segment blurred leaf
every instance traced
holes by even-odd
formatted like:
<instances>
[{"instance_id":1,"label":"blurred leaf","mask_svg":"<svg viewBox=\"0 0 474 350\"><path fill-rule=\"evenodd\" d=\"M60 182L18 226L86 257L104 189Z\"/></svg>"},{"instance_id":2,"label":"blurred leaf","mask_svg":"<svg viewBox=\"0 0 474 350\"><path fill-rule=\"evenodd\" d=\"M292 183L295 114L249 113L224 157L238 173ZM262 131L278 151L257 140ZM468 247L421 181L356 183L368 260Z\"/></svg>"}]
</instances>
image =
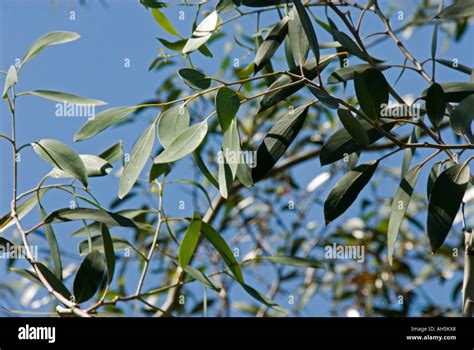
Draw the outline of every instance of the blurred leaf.
<instances>
[{"instance_id":1,"label":"blurred leaf","mask_svg":"<svg viewBox=\"0 0 474 350\"><path fill-rule=\"evenodd\" d=\"M219 185L217 181L213 175L210 172L203 160L199 152L199 148L197 150L193 152L193 158L195 162L199 169L210 183L215 187L218 189Z\"/></svg>"},{"instance_id":2,"label":"blurred leaf","mask_svg":"<svg viewBox=\"0 0 474 350\"><path fill-rule=\"evenodd\" d=\"M324 268L324 264L318 261L311 259L304 258L293 256L289 256L278 255L274 256L259 256L247 262L258 262L264 260L283 265L294 266L292 267L314 268Z\"/></svg>"},{"instance_id":3,"label":"blurred leaf","mask_svg":"<svg viewBox=\"0 0 474 350\"><path fill-rule=\"evenodd\" d=\"M171 167L167 164L166 163L164 164L153 164L149 175L149 182L152 182L160 176L164 174L166 175L171 171Z\"/></svg>"},{"instance_id":4,"label":"blurred leaf","mask_svg":"<svg viewBox=\"0 0 474 350\"><path fill-rule=\"evenodd\" d=\"M164 14L157 8L153 8L151 12L154 18L159 25L167 32L172 35L179 37L181 37L181 36L177 31L172 24Z\"/></svg>"},{"instance_id":5,"label":"blurred leaf","mask_svg":"<svg viewBox=\"0 0 474 350\"><path fill-rule=\"evenodd\" d=\"M137 228L137 223L130 219L126 217L116 213L114 213L99 209L85 208L78 208L74 209L64 208L55 211L48 215L48 217L43 221L46 223L54 223L74 221L81 220L91 220L99 222L107 225L108 226L117 226Z\"/></svg>"},{"instance_id":6,"label":"blurred leaf","mask_svg":"<svg viewBox=\"0 0 474 350\"><path fill-rule=\"evenodd\" d=\"M470 169L468 163L456 164L443 171L434 182L429 201L427 225L427 230L433 253L434 253L441 247L445 240L453 223L460 206L470 178Z\"/></svg>"},{"instance_id":7,"label":"blurred leaf","mask_svg":"<svg viewBox=\"0 0 474 350\"><path fill-rule=\"evenodd\" d=\"M12 65L11 65L7 73L5 80L4 88L2 96L4 98L6 98L8 94L9 89L13 87L18 81L17 72L14 66Z\"/></svg>"},{"instance_id":8,"label":"blurred leaf","mask_svg":"<svg viewBox=\"0 0 474 350\"><path fill-rule=\"evenodd\" d=\"M118 194L118 198L123 198L132 188L138 179L151 154L154 145L156 129L154 122L151 126L146 129L136 143L131 153L129 160L125 165L121 176Z\"/></svg>"},{"instance_id":9,"label":"blurred leaf","mask_svg":"<svg viewBox=\"0 0 474 350\"><path fill-rule=\"evenodd\" d=\"M254 72L256 73L261 70L272 57L279 47L285 38L288 32L288 16L285 16L280 22L276 24L259 47L256 53L254 63L255 67Z\"/></svg>"},{"instance_id":10,"label":"blurred leaf","mask_svg":"<svg viewBox=\"0 0 474 350\"><path fill-rule=\"evenodd\" d=\"M260 293L256 290L250 286L245 284L246 283L241 282L241 285L246 292L256 300L265 305L277 311L286 315L288 312L280 306L264 295Z\"/></svg>"},{"instance_id":11,"label":"blurred leaf","mask_svg":"<svg viewBox=\"0 0 474 350\"><path fill-rule=\"evenodd\" d=\"M474 0L463 0L461 1L457 1L453 4L443 9L436 17L446 20L455 20L463 18L466 18L474 16Z\"/></svg>"},{"instance_id":12,"label":"blurred leaf","mask_svg":"<svg viewBox=\"0 0 474 350\"><path fill-rule=\"evenodd\" d=\"M86 301L93 297L98 290L103 280L107 270L103 254L96 250L94 250L85 257L78 271L74 281L74 294L76 303L81 303Z\"/></svg>"},{"instance_id":13,"label":"blurred leaf","mask_svg":"<svg viewBox=\"0 0 474 350\"><path fill-rule=\"evenodd\" d=\"M85 166L79 155L66 145L56 140L50 139L44 139L32 144L34 151L42 158L51 165L60 169L82 182L85 187L88 187L87 171Z\"/></svg>"},{"instance_id":14,"label":"blurred leaf","mask_svg":"<svg viewBox=\"0 0 474 350\"><path fill-rule=\"evenodd\" d=\"M328 224L345 212L355 200L364 187L366 186L372 177L378 165L378 161L374 161L359 166L347 172L337 183L333 189L332 189L324 203L324 213L326 224Z\"/></svg>"},{"instance_id":15,"label":"blurred leaf","mask_svg":"<svg viewBox=\"0 0 474 350\"><path fill-rule=\"evenodd\" d=\"M458 82L453 82L449 83L442 83L440 84L444 92L445 96L447 102L460 102L467 97L472 94L474 94L474 83ZM424 90L421 95L421 99L422 98L426 99L427 93L428 90Z\"/></svg>"},{"instance_id":16,"label":"blurred leaf","mask_svg":"<svg viewBox=\"0 0 474 350\"><path fill-rule=\"evenodd\" d=\"M229 165L225 159L223 158L221 162L219 162L218 169L218 177L219 189L220 193L223 198L227 199L233 182L233 177L231 169Z\"/></svg>"},{"instance_id":17,"label":"blurred leaf","mask_svg":"<svg viewBox=\"0 0 474 350\"><path fill-rule=\"evenodd\" d=\"M123 148L122 141L119 141L114 144L99 154L98 156L106 161L111 164L118 160L122 159L123 157Z\"/></svg>"}]
</instances>

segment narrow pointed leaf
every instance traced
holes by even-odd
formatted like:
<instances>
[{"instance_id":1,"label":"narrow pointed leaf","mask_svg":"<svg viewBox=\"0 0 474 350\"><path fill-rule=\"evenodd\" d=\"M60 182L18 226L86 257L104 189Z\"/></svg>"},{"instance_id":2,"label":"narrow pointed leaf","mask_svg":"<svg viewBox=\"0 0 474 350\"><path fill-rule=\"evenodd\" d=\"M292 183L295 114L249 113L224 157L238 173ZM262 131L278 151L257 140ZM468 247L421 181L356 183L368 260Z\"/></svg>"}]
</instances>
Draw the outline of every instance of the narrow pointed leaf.
<instances>
[{"instance_id":1,"label":"narrow pointed leaf","mask_svg":"<svg viewBox=\"0 0 474 350\"><path fill-rule=\"evenodd\" d=\"M81 141L86 140L94 136L113 125L115 125L125 120L128 116L136 111L139 107L116 107L104 111L99 113L95 117L84 124L80 129L74 136L74 141Z\"/></svg>"},{"instance_id":2,"label":"narrow pointed leaf","mask_svg":"<svg viewBox=\"0 0 474 350\"><path fill-rule=\"evenodd\" d=\"M422 167L421 165L416 165L408 171L406 175L402 180L394 196L392 204L392 208L387 231L388 247L388 260L391 265L393 261L393 254L397 237L401 223L403 220L406 213L413 194L416 183Z\"/></svg>"},{"instance_id":3,"label":"narrow pointed leaf","mask_svg":"<svg viewBox=\"0 0 474 350\"><path fill-rule=\"evenodd\" d=\"M214 230L214 228L208 224L202 221L201 231L205 236L207 240L211 243L221 256L225 263L233 274L237 281L244 284L244 281L240 266L228 245L218 232Z\"/></svg>"},{"instance_id":4,"label":"narrow pointed leaf","mask_svg":"<svg viewBox=\"0 0 474 350\"><path fill-rule=\"evenodd\" d=\"M41 263L36 263L37 267L41 273L54 290L60 294L64 297L69 300L71 299L71 294L65 285L56 277L54 273L49 270L46 266Z\"/></svg>"},{"instance_id":5,"label":"narrow pointed leaf","mask_svg":"<svg viewBox=\"0 0 474 350\"><path fill-rule=\"evenodd\" d=\"M45 224L43 227L45 235L47 239L50 250L50 252L54 267L54 274L59 280L63 280L62 273L62 265L61 256L56 236L54 232L53 228L51 224ZM48 216L44 208L40 205L41 216L43 220Z\"/></svg>"},{"instance_id":6,"label":"narrow pointed leaf","mask_svg":"<svg viewBox=\"0 0 474 350\"><path fill-rule=\"evenodd\" d=\"M34 42L28 51L23 58L22 65L23 65L33 58L37 56L40 52L49 46L61 44L71 42L76 40L80 38L79 34L72 32L51 32L42 36Z\"/></svg>"},{"instance_id":7,"label":"narrow pointed leaf","mask_svg":"<svg viewBox=\"0 0 474 350\"><path fill-rule=\"evenodd\" d=\"M304 64L307 58L309 51L309 41L302 24L300 18L299 13L293 9L289 16L288 29L288 35L290 39L290 43L291 51L295 60L296 64L300 65L300 66Z\"/></svg>"},{"instance_id":8,"label":"narrow pointed leaf","mask_svg":"<svg viewBox=\"0 0 474 350\"><path fill-rule=\"evenodd\" d=\"M324 204L324 213L326 224L330 223L346 211L356 199L359 194L371 179L378 165L378 162L374 161L369 163L360 165L346 173L337 183L328 196Z\"/></svg>"},{"instance_id":9,"label":"narrow pointed leaf","mask_svg":"<svg viewBox=\"0 0 474 350\"><path fill-rule=\"evenodd\" d=\"M255 67L254 72L256 73L262 69L270 60L273 56L284 40L288 32L288 17L286 16L277 24L274 27L269 33L258 49L256 55L254 62Z\"/></svg>"},{"instance_id":10,"label":"narrow pointed leaf","mask_svg":"<svg viewBox=\"0 0 474 350\"><path fill-rule=\"evenodd\" d=\"M356 72L354 74L354 82L356 94L361 108L367 116L373 120L379 119L381 111L388 103L389 93L388 88L388 84L383 74L377 69L373 68L369 68L360 73Z\"/></svg>"},{"instance_id":11,"label":"narrow pointed leaf","mask_svg":"<svg viewBox=\"0 0 474 350\"><path fill-rule=\"evenodd\" d=\"M370 140L365 130L358 120L354 117L350 111L346 109L338 109L338 115L344 127L354 140L359 146L363 147L367 146L370 142Z\"/></svg>"},{"instance_id":12,"label":"narrow pointed leaf","mask_svg":"<svg viewBox=\"0 0 474 350\"><path fill-rule=\"evenodd\" d=\"M151 154L154 145L156 129L155 126L155 122L151 126L146 129L136 143L130 155L129 161L125 165L120 180L118 196L122 198L130 191L138 179Z\"/></svg>"},{"instance_id":13,"label":"narrow pointed leaf","mask_svg":"<svg viewBox=\"0 0 474 350\"><path fill-rule=\"evenodd\" d=\"M309 46L313 52L314 55L318 63L320 60L320 56L318 40L313 26L310 18L305 8L302 4L300 0L294 0L295 7L304 30L306 37L309 42Z\"/></svg>"},{"instance_id":14,"label":"narrow pointed leaf","mask_svg":"<svg viewBox=\"0 0 474 350\"><path fill-rule=\"evenodd\" d=\"M224 159L222 162L219 162L218 171L218 175L219 189L220 193L223 198L227 199L233 182L233 176L230 167Z\"/></svg>"},{"instance_id":15,"label":"narrow pointed leaf","mask_svg":"<svg viewBox=\"0 0 474 350\"><path fill-rule=\"evenodd\" d=\"M252 287L243 283L241 283L241 285L246 292L256 300L261 303L283 314L288 314L288 311L283 308L270 299L266 296L262 294Z\"/></svg>"},{"instance_id":16,"label":"narrow pointed leaf","mask_svg":"<svg viewBox=\"0 0 474 350\"><path fill-rule=\"evenodd\" d=\"M46 223L54 223L67 222L81 220L91 220L99 222L107 225L108 226L116 226L137 228L139 225L129 218L126 217L119 214L99 209L83 208L78 208L74 209L64 208L55 211L49 214L47 218L43 221Z\"/></svg>"},{"instance_id":17,"label":"narrow pointed leaf","mask_svg":"<svg viewBox=\"0 0 474 350\"><path fill-rule=\"evenodd\" d=\"M110 164L111 164L123 158L123 146L122 141L119 141L109 147L98 155L98 157L102 158Z\"/></svg>"},{"instance_id":18,"label":"narrow pointed leaf","mask_svg":"<svg viewBox=\"0 0 474 350\"><path fill-rule=\"evenodd\" d=\"M86 97L79 96L63 92L58 91L44 90L35 90L31 91L23 92L24 95L28 94L39 97L49 100L62 103L67 103L77 105L84 105L97 106L106 105L106 102Z\"/></svg>"},{"instance_id":19,"label":"narrow pointed leaf","mask_svg":"<svg viewBox=\"0 0 474 350\"><path fill-rule=\"evenodd\" d=\"M198 213L194 212L194 217L189 226L181 243L178 256L179 258L179 263L182 269L185 269L194 254L194 252L198 243L201 230L201 219Z\"/></svg>"},{"instance_id":20,"label":"narrow pointed leaf","mask_svg":"<svg viewBox=\"0 0 474 350\"><path fill-rule=\"evenodd\" d=\"M107 268L108 283L110 283L113 279L115 268L116 259L115 256L115 252L112 238L108 229L106 225L101 224L101 233L103 244L103 251L104 251Z\"/></svg>"},{"instance_id":21,"label":"narrow pointed leaf","mask_svg":"<svg viewBox=\"0 0 474 350\"><path fill-rule=\"evenodd\" d=\"M436 17L446 20L455 20L463 18L466 18L474 16L474 0L460 0L462 1L457 1L453 4L443 9Z\"/></svg>"},{"instance_id":22,"label":"narrow pointed leaf","mask_svg":"<svg viewBox=\"0 0 474 350\"><path fill-rule=\"evenodd\" d=\"M11 65L7 73L5 80L4 88L2 96L4 98L6 98L9 90L11 88L18 82L17 72L15 66Z\"/></svg>"},{"instance_id":23,"label":"narrow pointed leaf","mask_svg":"<svg viewBox=\"0 0 474 350\"><path fill-rule=\"evenodd\" d=\"M470 178L470 167L466 164L456 164L443 171L438 177L434 183L429 200L427 226L428 235L433 253L436 252L443 244L451 228L462 201L466 189Z\"/></svg>"},{"instance_id":24,"label":"narrow pointed leaf","mask_svg":"<svg viewBox=\"0 0 474 350\"><path fill-rule=\"evenodd\" d=\"M211 79L201 72L194 69L188 68L183 68L178 71L178 74L181 78L187 85L193 89L200 90L205 90L211 86Z\"/></svg>"},{"instance_id":25,"label":"narrow pointed leaf","mask_svg":"<svg viewBox=\"0 0 474 350\"><path fill-rule=\"evenodd\" d=\"M262 179L273 167L288 148L299 132L305 121L308 111L308 106L303 106L290 111L284 115L269 131L257 151L257 166L252 169L252 178L254 183Z\"/></svg>"},{"instance_id":26,"label":"narrow pointed leaf","mask_svg":"<svg viewBox=\"0 0 474 350\"><path fill-rule=\"evenodd\" d=\"M172 24L164 14L157 8L153 8L151 12L156 22L167 32L172 35L179 37L181 37L181 36L177 31Z\"/></svg>"}]
</instances>

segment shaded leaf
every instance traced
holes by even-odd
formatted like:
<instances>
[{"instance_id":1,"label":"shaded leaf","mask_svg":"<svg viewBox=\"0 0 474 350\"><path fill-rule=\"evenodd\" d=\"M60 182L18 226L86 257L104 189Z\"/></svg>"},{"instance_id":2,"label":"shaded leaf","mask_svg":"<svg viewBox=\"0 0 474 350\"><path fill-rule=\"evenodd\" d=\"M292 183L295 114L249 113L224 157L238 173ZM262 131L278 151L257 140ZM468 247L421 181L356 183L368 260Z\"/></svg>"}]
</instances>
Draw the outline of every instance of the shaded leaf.
<instances>
[{"instance_id":1,"label":"shaded leaf","mask_svg":"<svg viewBox=\"0 0 474 350\"><path fill-rule=\"evenodd\" d=\"M258 262L263 260L265 261L269 261L274 263L296 267L311 268L324 268L324 264L320 262L313 259L304 258L293 256L274 255L276 256L259 256L251 260Z\"/></svg>"},{"instance_id":2,"label":"shaded leaf","mask_svg":"<svg viewBox=\"0 0 474 350\"><path fill-rule=\"evenodd\" d=\"M91 220L99 222L107 225L108 226L117 226L137 228L137 223L130 219L126 217L116 213L114 213L99 209L85 208L78 208L74 209L64 208L55 211L48 215L48 217L43 221L46 223L54 223L74 221L81 220Z\"/></svg>"},{"instance_id":3,"label":"shaded leaf","mask_svg":"<svg viewBox=\"0 0 474 350\"><path fill-rule=\"evenodd\" d=\"M302 24L300 18L298 11L297 12L294 8L289 15L288 28L288 33L291 50L296 64L300 66L304 64L307 58L309 51L309 41Z\"/></svg>"},{"instance_id":4,"label":"shaded leaf","mask_svg":"<svg viewBox=\"0 0 474 350\"><path fill-rule=\"evenodd\" d=\"M400 226L410 203L418 177L422 168L422 165L416 165L408 171L402 180L394 196L387 232L388 246L388 260L391 265L393 261L393 253Z\"/></svg>"},{"instance_id":5,"label":"shaded leaf","mask_svg":"<svg viewBox=\"0 0 474 350\"><path fill-rule=\"evenodd\" d=\"M103 280L107 270L103 254L96 250L94 250L85 257L76 275L73 286L75 299L78 304L86 301L93 297L98 290Z\"/></svg>"},{"instance_id":6,"label":"shaded leaf","mask_svg":"<svg viewBox=\"0 0 474 350\"><path fill-rule=\"evenodd\" d=\"M252 287L241 282L241 285L246 292L256 300L265 305L277 311L286 315L288 312L280 306L270 299L253 288Z\"/></svg>"},{"instance_id":7,"label":"shaded leaf","mask_svg":"<svg viewBox=\"0 0 474 350\"><path fill-rule=\"evenodd\" d=\"M88 186L87 171L82 159L68 146L56 140L50 139L44 139L32 144L34 151L42 158L54 167L58 168L69 174L83 183L86 188Z\"/></svg>"},{"instance_id":8,"label":"shaded leaf","mask_svg":"<svg viewBox=\"0 0 474 350\"><path fill-rule=\"evenodd\" d=\"M354 84L357 97L360 107L367 116L373 120L379 119L381 111L388 103L389 94L388 87L388 83L382 73L377 69L373 68L369 68L361 72L354 72Z\"/></svg>"},{"instance_id":9,"label":"shaded leaf","mask_svg":"<svg viewBox=\"0 0 474 350\"><path fill-rule=\"evenodd\" d=\"M118 160L122 159L123 157L123 146L122 141L119 141L114 144L99 154L98 156L106 161L111 164Z\"/></svg>"},{"instance_id":10,"label":"shaded leaf","mask_svg":"<svg viewBox=\"0 0 474 350\"><path fill-rule=\"evenodd\" d=\"M307 84L308 87L315 97L316 97L327 107L331 109L336 109L339 107L339 103L337 99L333 97L329 94L323 90L319 89L312 85Z\"/></svg>"},{"instance_id":11,"label":"shaded leaf","mask_svg":"<svg viewBox=\"0 0 474 350\"><path fill-rule=\"evenodd\" d=\"M447 102L460 102L467 97L472 94L474 94L474 83L458 82L453 82L449 83L442 83L440 84L444 92L445 96ZM424 90L421 95L421 99L422 98L426 99L427 93L428 90Z\"/></svg>"},{"instance_id":12,"label":"shaded leaf","mask_svg":"<svg viewBox=\"0 0 474 350\"><path fill-rule=\"evenodd\" d=\"M57 292L67 299L70 300L71 298L71 294L64 284L54 275L54 273L49 270L46 266L41 263L36 263L36 265L38 269L43 276L53 289L53 290Z\"/></svg>"},{"instance_id":13,"label":"shaded leaf","mask_svg":"<svg viewBox=\"0 0 474 350\"><path fill-rule=\"evenodd\" d=\"M456 134L461 135L467 135L471 134L471 125L474 118L474 94L469 96L462 100L459 104L451 113L450 117L450 121L451 127Z\"/></svg>"},{"instance_id":14,"label":"shaded leaf","mask_svg":"<svg viewBox=\"0 0 474 350\"><path fill-rule=\"evenodd\" d=\"M331 73L327 81L328 84L334 84L342 82L346 82L350 80L354 79L354 72L362 72L372 66L368 64L360 64L356 65L345 67L340 68ZM382 71L391 67L379 65L378 64L377 68Z\"/></svg>"},{"instance_id":15,"label":"shaded leaf","mask_svg":"<svg viewBox=\"0 0 474 350\"><path fill-rule=\"evenodd\" d=\"M427 91L426 102L426 109L428 117L432 125L437 128L443 119L446 107L446 99L441 85L437 83L433 83Z\"/></svg>"},{"instance_id":16,"label":"shaded leaf","mask_svg":"<svg viewBox=\"0 0 474 350\"><path fill-rule=\"evenodd\" d=\"M338 115L344 127L351 136L359 146L364 147L370 144L370 139L365 130L358 120L353 116L349 110L345 109L338 109Z\"/></svg>"},{"instance_id":17,"label":"shaded leaf","mask_svg":"<svg viewBox=\"0 0 474 350\"><path fill-rule=\"evenodd\" d=\"M262 143L257 150L257 166L252 169L252 178L254 183L262 179L273 167L288 148L299 132L306 118L308 111L308 106L303 106L292 110L291 110L278 120L278 121L270 130L266 135Z\"/></svg>"},{"instance_id":18,"label":"shaded leaf","mask_svg":"<svg viewBox=\"0 0 474 350\"><path fill-rule=\"evenodd\" d=\"M211 79L201 72L194 69L188 68L183 68L178 71L178 74L185 83L190 87L197 90L205 90L211 86Z\"/></svg>"},{"instance_id":19,"label":"shaded leaf","mask_svg":"<svg viewBox=\"0 0 474 350\"><path fill-rule=\"evenodd\" d=\"M428 235L431 245L432 251L435 252L442 246L450 230L460 206L470 178L470 171L469 164L457 164L450 167L443 171L434 182L429 201L427 224L427 229Z\"/></svg>"},{"instance_id":20,"label":"shaded leaf","mask_svg":"<svg viewBox=\"0 0 474 350\"><path fill-rule=\"evenodd\" d=\"M333 189L332 189L324 203L324 213L326 224L328 224L345 212L355 200L358 195L371 179L379 163L373 160L372 162L358 166L355 168L347 172L337 183Z\"/></svg>"},{"instance_id":21,"label":"shaded leaf","mask_svg":"<svg viewBox=\"0 0 474 350\"><path fill-rule=\"evenodd\" d=\"M112 238L108 229L106 225L101 224L101 233L103 244L103 249L107 266L107 270L108 282L110 283L113 279L115 268L115 251Z\"/></svg>"},{"instance_id":22,"label":"shaded leaf","mask_svg":"<svg viewBox=\"0 0 474 350\"><path fill-rule=\"evenodd\" d=\"M320 56L318 40L313 26L310 18L305 8L302 4L300 0L294 0L294 5L296 9L302 26L306 37L309 42L309 46L313 52L314 55L318 63L320 60Z\"/></svg>"},{"instance_id":23,"label":"shaded leaf","mask_svg":"<svg viewBox=\"0 0 474 350\"><path fill-rule=\"evenodd\" d=\"M286 15L280 22L276 24L259 47L256 53L254 64L255 65L254 72L256 73L262 69L270 60L281 44L285 38L288 32L288 18Z\"/></svg>"}]
</instances>

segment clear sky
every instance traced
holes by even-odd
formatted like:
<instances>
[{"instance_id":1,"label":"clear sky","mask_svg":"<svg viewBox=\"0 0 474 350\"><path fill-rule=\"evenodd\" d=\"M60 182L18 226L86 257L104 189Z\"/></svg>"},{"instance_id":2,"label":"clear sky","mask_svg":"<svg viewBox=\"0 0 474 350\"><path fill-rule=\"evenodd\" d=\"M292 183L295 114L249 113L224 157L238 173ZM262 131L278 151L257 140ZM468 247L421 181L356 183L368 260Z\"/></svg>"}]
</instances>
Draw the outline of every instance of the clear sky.
<instances>
[{"instance_id":1,"label":"clear sky","mask_svg":"<svg viewBox=\"0 0 474 350\"><path fill-rule=\"evenodd\" d=\"M72 43L49 48L25 66L20 75L17 92L35 89L57 90L108 101L107 107L133 105L153 97L155 91L168 74L148 72L148 66L158 53L157 36L169 38L154 21L150 13L135 0L120 0L86 1L86 6L78 6L79 1L21 0L0 0L0 70L6 71L16 58L22 57L33 41L47 32L61 30L78 32L82 38ZM129 152L137 138L157 113L151 110L137 116L138 122L107 130L99 136L85 142L73 144L73 135L86 120L82 118L56 118L55 113L55 103L31 96L25 96L17 100L17 120L18 142L22 144L45 138L54 138L74 147L78 153L98 153L119 139L123 139L125 151ZM50 167L29 148L22 153L19 174L19 192L33 188ZM2 214L9 210L12 183L9 145L0 141L0 210ZM470 66L474 65L474 54L472 45L474 34L470 28L460 44L453 43L447 48L443 43L444 34L440 36L441 57L448 59L458 58L459 62ZM118 179L109 177L91 180L91 189L101 202L107 204L117 197ZM413 34L408 41L408 47L416 57L424 59L430 56L431 30L427 28ZM322 170L317 159L295 168L296 179L303 187ZM190 34L195 8L184 9L187 20L179 22L175 9L165 10L179 32L186 36ZM75 226L71 225L56 225L56 233L65 251L75 252L77 241L70 238L69 234ZM187 189L177 188L169 196L167 204L170 214L192 215L192 206L188 207L186 212L177 212L178 200L188 198ZM401 64L404 58L392 43L388 41L373 52L374 56L384 58ZM401 94L419 93L427 87L425 82L415 75L408 73L409 83L400 84L397 88ZM51 210L69 206L68 198L58 193L51 193L46 202L47 209ZM462 81L467 79L465 75L444 68L437 71L438 81ZM194 54L193 63L211 75L220 57L211 62ZM255 27L254 18L249 17L241 21L233 22L233 30L246 30L249 35ZM0 104L0 132L9 133L9 115L5 103ZM316 298L305 315L327 315L329 309ZM436 286L434 297L448 304L450 286ZM189 161L181 161L174 174L175 178L189 178ZM379 21L369 16L363 27L366 33L381 29ZM227 39L221 39L211 46L216 55L225 49ZM412 0L398 0L399 7L409 14L412 8ZM394 80L400 71L392 70L387 72L387 79ZM236 57L244 57L245 49L234 47ZM39 216L33 214L27 221L27 226L35 223ZM317 221L322 222L322 212L309 214ZM395 183L390 182L386 189L392 194L395 190ZM262 23L274 23L276 19L265 16ZM397 157L392 166L398 167L402 159ZM346 218L355 215L355 209L345 214ZM75 10L75 20L70 19L70 10ZM123 67L126 59L130 59L130 68ZM329 41L324 33L319 41ZM250 55L244 64L250 63L254 56ZM383 9L388 1L380 0ZM39 238L38 242L43 246L45 241ZM394 21L392 26L399 27L398 22ZM177 66L168 70L177 70Z\"/></svg>"}]
</instances>

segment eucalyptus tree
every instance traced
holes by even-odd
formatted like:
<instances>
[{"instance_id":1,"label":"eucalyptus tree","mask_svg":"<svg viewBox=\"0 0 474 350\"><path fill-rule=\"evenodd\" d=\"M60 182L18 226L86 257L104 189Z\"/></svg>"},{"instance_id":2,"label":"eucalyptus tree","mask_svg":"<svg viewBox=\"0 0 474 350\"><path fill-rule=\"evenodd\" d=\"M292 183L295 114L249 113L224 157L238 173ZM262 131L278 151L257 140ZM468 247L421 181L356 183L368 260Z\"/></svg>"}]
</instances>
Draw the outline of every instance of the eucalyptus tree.
<instances>
[{"instance_id":1,"label":"eucalyptus tree","mask_svg":"<svg viewBox=\"0 0 474 350\"><path fill-rule=\"evenodd\" d=\"M85 143L144 115L154 116L147 127L136 134L137 141L127 153L119 139L99 154L78 154L70 144L51 139L34 140L22 146L16 142L16 107L29 95L73 106L104 106L104 101L57 91L21 89L21 68L50 46L79 40L79 33L61 31L44 34L32 44L19 65L12 65L3 72L5 82L2 98L11 111L11 132L0 137L12 147L13 187L11 191L11 210L0 219L1 245L8 249L24 248L30 268L19 267L15 259L9 259L8 271L47 289L56 313L89 317L133 312L125 305L134 304L139 314L160 316L200 314L232 315L234 311L258 316L307 315L315 312L311 302L315 297L329 298L334 316L347 311L369 315L472 315L474 254L468 212L472 191L471 161L474 147L471 123L474 116L474 73L470 66L439 57L438 35L461 42L474 12L474 1L424 1L417 3L412 16L395 30L390 18L401 14L384 1L224 0L209 2L140 0L140 4L161 29L160 52L148 69L162 74L156 96L135 105L106 108L82 126L71 141ZM34 188L18 194L18 155L30 148L51 167ZM80 238L78 253L82 262L66 277L55 228L67 222L81 223L70 239ZM462 293L462 307L445 308L432 300L430 290L421 289L429 281L447 280L449 274L464 268L464 278L453 289L454 301ZM167 194L177 186L193 186L193 216L168 215ZM95 177L110 176L116 166L120 177L114 201L109 206L99 202L89 188ZM402 41L400 33L423 27L432 28L432 40L427 45L427 57L416 58ZM74 205L47 212L43 204L47 195L57 191L68 193ZM398 92L398 86L419 78L425 82L425 91L411 91L412 101ZM45 235L49 249L38 257L28 241L33 235ZM338 256L338 248L363 247L358 263ZM393 45L403 56L403 62L392 61L378 48L381 43ZM465 74L463 80L438 81L435 74L441 69ZM232 25L243 20L255 24L255 30L232 33ZM24 218L35 209L41 213L41 220L31 227L24 227ZM225 38L246 53L240 58L223 49ZM143 202L139 207L116 210L138 197ZM302 171L314 179L303 189L299 183ZM377 23L382 31L366 33L366 23ZM319 158L320 169L301 165ZM198 172L195 176L176 164L180 162ZM359 205L356 218L343 214ZM184 8L195 13L193 20L185 19ZM134 232L133 240L124 239L123 231ZM338 180L328 192L325 187L331 179ZM6 282L2 287L21 293ZM386 181L398 184L393 191ZM393 71L399 71L395 80L390 78ZM321 220L311 219L316 210ZM416 300L425 299L424 304L416 306ZM464 250L464 262L457 252Z\"/></svg>"}]
</instances>

